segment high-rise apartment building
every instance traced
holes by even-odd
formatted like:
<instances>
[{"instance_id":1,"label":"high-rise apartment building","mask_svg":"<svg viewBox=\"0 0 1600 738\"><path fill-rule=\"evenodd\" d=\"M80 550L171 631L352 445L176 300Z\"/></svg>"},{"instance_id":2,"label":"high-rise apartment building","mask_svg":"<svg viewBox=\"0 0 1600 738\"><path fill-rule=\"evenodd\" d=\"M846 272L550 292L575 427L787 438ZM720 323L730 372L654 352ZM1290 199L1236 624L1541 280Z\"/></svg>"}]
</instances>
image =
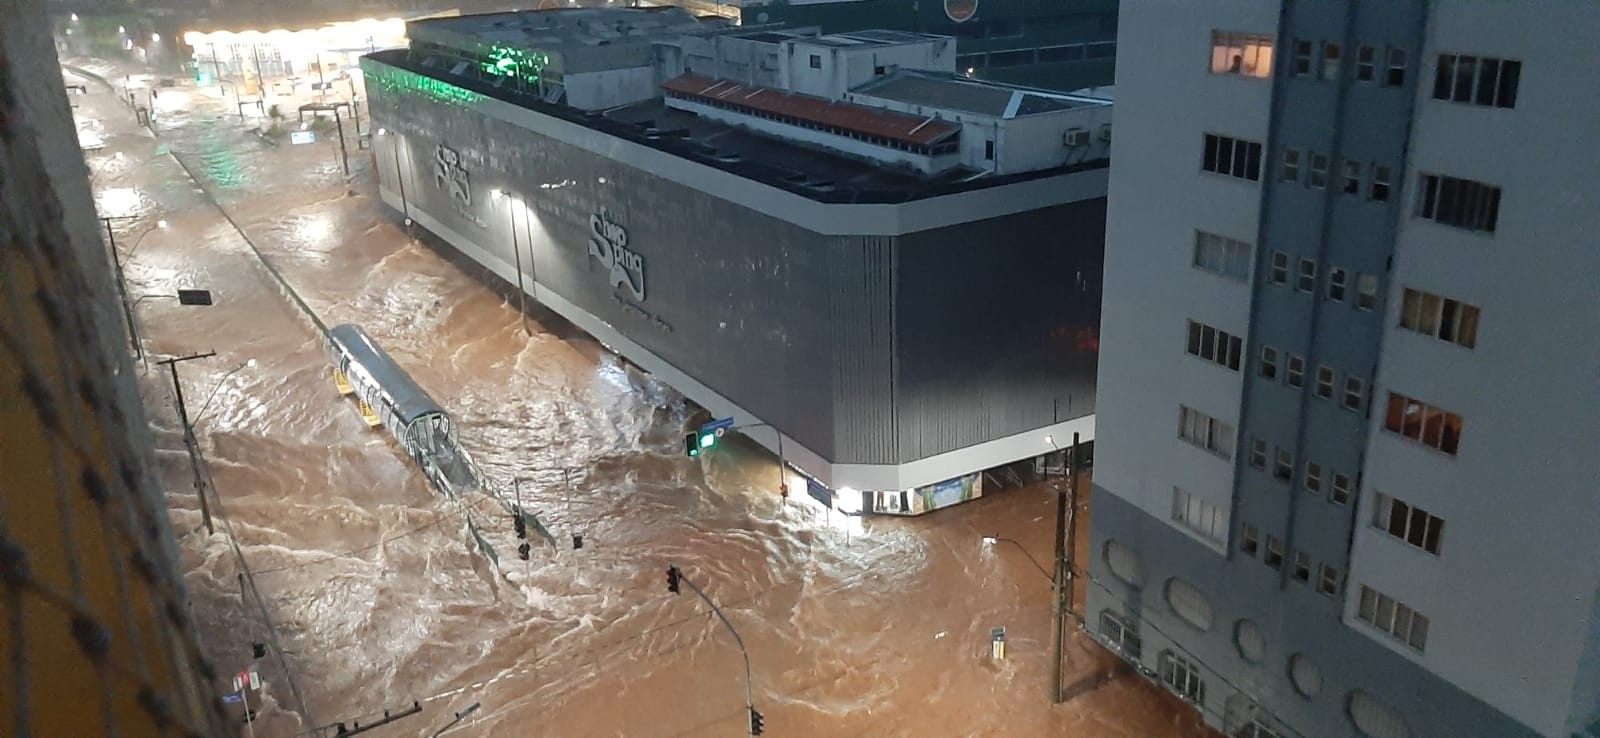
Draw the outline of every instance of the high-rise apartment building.
<instances>
[{"instance_id":1,"label":"high-rise apartment building","mask_svg":"<svg viewBox=\"0 0 1600 738\"><path fill-rule=\"evenodd\" d=\"M1121 4L1117 89L1117 141L1110 186L1088 629L1199 708L1229 736L1600 736L1600 496L1592 463L1600 447L1600 109L1594 78L1600 6L1576 2L1258 0L1196 3L1127 0Z\"/></svg>"}]
</instances>

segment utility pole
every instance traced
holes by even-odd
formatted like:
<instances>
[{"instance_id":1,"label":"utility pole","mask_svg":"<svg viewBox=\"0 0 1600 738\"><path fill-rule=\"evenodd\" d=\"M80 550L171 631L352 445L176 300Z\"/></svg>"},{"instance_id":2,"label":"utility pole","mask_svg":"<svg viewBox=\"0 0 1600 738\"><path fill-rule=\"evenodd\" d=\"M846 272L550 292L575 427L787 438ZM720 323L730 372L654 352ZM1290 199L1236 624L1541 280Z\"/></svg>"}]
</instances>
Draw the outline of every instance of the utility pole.
<instances>
[{"instance_id":1,"label":"utility pole","mask_svg":"<svg viewBox=\"0 0 1600 738\"><path fill-rule=\"evenodd\" d=\"M1055 540L1055 573L1052 579L1053 594L1052 611L1052 675L1051 698L1053 704L1063 702L1064 672L1064 652L1067 615L1070 609L1074 584L1071 559L1075 525L1077 460L1079 447L1079 434L1074 432L1073 441L1066 466L1069 477L1068 490L1063 490L1059 484L1054 484L1057 498ZM1052 447L1059 451L1051 437L1046 437Z\"/></svg>"},{"instance_id":2,"label":"utility pole","mask_svg":"<svg viewBox=\"0 0 1600 738\"><path fill-rule=\"evenodd\" d=\"M198 497L205 527L209 534L215 533L199 467L197 443L190 427L180 381L176 369L178 363L191 360L211 357L215 355L213 351L202 354L194 354L162 360L156 363L168 367L175 391L176 401L194 479L193 484Z\"/></svg>"},{"instance_id":3,"label":"utility pole","mask_svg":"<svg viewBox=\"0 0 1600 738\"><path fill-rule=\"evenodd\" d=\"M746 684L746 706L749 719L749 734L753 736L761 735L764 724L764 717L753 707L753 691L749 656L741 636L718 606L695 584L683 575L678 566L669 564L667 572L668 590L674 593L681 593L678 584L685 584L709 606L733 636L743 656Z\"/></svg>"}]
</instances>

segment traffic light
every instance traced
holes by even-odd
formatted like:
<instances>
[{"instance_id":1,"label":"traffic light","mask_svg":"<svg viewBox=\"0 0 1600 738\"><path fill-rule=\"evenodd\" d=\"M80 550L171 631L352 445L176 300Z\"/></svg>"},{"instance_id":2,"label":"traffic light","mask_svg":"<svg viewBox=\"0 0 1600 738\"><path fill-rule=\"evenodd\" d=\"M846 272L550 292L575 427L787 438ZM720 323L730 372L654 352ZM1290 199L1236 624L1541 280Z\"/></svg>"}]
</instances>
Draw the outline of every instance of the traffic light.
<instances>
[{"instance_id":1,"label":"traffic light","mask_svg":"<svg viewBox=\"0 0 1600 738\"><path fill-rule=\"evenodd\" d=\"M584 544L584 536L581 534L572 534L572 546L574 550L582 549Z\"/></svg>"},{"instance_id":2,"label":"traffic light","mask_svg":"<svg viewBox=\"0 0 1600 738\"><path fill-rule=\"evenodd\" d=\"M522 542L518 548L518 555L519 559L526 561L530 559L531 545L527 542Z\"/></svg>"},{"instance_id":3,"label":"traffic light","mask_svg":"<svg viewBox=\"0 0 1600 738\"><path fill-rule=\"evenodd\" d=\"M668 590L673 593L681 593L680 584L681 575L679 569L674 565L669 565L667 572L667 582Z\"/></svg>"},{"instance_id":4,"label":"traffic light","mask_svg":"<svg viewBox=\"0 0 1600 738\"><path fill-rule=\"evenodd\" d=\"M522 539L527 539L527 533L526 522L523 516L519 513L513 513L514 523L514 527L517 538Z\"/></svg>"},{"instance_id":5,"label":"traffic light","mask_svg":"<svg viewBox=\"0 0 1600 738\"><path fill-rule=\"evenodd\" d=\"M764 728L764 718L761 713L751 706L749 709L749 735L754 736L759 736L763 734Z\"/></svg>"},{"instance_id":6,"label":"traffic light","mask_svg":"<svg viewBox=\"0 0 1600 738\"><path fill-rule=\"evenodd\" d=\"M702 450L708 449L716 445L719 436L714 432L694 432L685 435L685 445L686 455L690 457L697 457Z\"/></svg>"}]
</instances>

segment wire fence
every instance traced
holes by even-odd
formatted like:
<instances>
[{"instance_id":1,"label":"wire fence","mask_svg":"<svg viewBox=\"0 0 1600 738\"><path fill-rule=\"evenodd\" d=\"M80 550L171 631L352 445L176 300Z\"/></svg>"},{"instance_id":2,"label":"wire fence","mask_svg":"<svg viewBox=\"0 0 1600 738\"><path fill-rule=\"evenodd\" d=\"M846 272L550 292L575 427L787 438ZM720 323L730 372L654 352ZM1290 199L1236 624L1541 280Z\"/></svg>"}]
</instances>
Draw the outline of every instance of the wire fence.
<instances>
[{"instance_id":1,"label":"wire fence","mask_svg":"<svg viewBox=\"0 0 1600 738\"><path fill-rule=\"evenodd\" d=\"M114 312L108 264L97 264L92 242L74 243L39 152L41 146L27 126L12 126L0 150L0 453L0 649L0 734L20 736L141 735L219 736L228 733L219 701L211 697L215 672L203 657L180 576L162 495L151 474L151 439L131 384L132 369ZM0 121L8 118L18 83L48 85L8 68L6 49L18 36L0 31Z\"/></svg>"}]
</instances>

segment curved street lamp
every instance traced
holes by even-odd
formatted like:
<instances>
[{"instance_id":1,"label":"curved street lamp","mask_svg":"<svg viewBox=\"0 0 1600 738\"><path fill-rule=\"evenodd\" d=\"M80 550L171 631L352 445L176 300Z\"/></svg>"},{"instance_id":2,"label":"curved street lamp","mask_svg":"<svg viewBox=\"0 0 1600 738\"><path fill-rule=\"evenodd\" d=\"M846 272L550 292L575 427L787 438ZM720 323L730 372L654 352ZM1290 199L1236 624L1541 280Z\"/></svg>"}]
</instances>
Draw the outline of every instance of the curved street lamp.
<instances>
[{"instance_id":1,"label":"curved street lamp","mask_svg":"<svg viewBox=\"0 0 1600 738\"><path fill-rule=\"evenodd\" d=\"M199 412L191 424L191 429L198 427L200 422L205 416L206 411L222 386L232 375L246 368L253 368L258 365L256 359L252 358L242 363L222 376L216 383L203 403Z\"/></svg>"}]
</instances>

